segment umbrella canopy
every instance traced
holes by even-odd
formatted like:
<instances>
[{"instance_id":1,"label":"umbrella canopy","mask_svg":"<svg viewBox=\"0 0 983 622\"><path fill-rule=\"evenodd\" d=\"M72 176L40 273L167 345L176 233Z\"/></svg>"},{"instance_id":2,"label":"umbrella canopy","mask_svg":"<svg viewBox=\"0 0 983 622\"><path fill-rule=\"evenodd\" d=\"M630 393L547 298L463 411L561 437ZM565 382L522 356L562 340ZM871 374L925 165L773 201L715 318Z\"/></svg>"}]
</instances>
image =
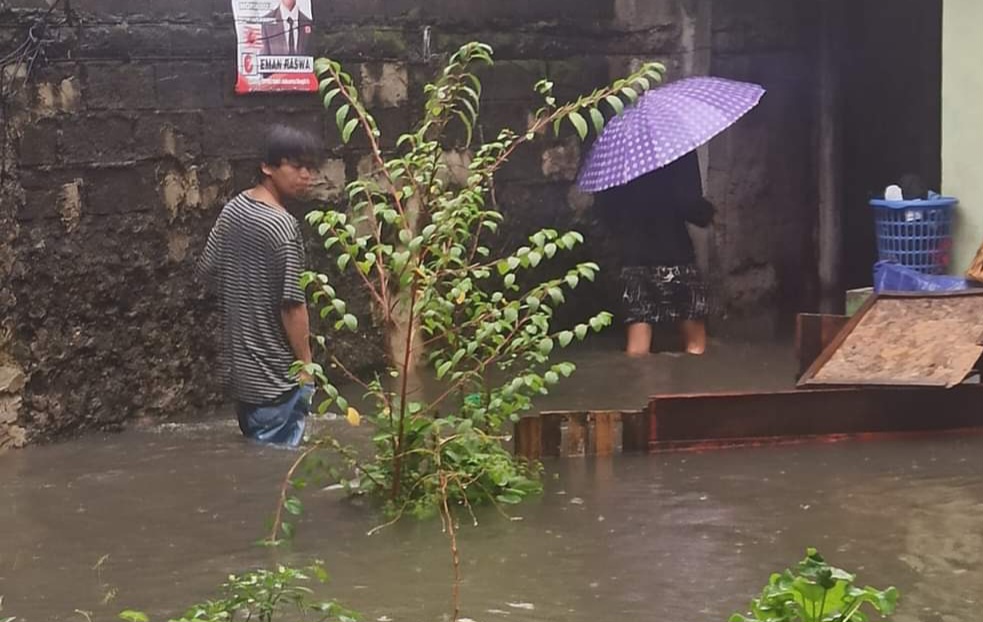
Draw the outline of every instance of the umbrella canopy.
<instances>
[{"instance_id":1,"label":"umbrella canopy","mask_svg":"<svg viewBox=\"0 0 983 622\"><path fill-rule=\"evenodd\" d=\"M758 104L765 91L760 85L710 77L696 77L682 80L648 91L633 105L611 120L593 146L579 174L577 182L582 191L598 192L627 183L645 174L667 165L702 145L727 128Z\"/></svg>"}]
</instances>

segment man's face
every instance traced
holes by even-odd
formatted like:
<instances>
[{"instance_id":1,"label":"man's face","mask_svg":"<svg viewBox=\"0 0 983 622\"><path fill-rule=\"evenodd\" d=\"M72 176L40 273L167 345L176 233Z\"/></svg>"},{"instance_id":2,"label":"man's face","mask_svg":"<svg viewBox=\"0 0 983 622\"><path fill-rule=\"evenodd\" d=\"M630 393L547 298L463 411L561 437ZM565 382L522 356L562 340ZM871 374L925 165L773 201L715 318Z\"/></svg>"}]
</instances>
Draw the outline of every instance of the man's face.
<instances>
[{"instance_id":1,"label":"man's face","mask_svg":"<svg viewBox=\"0 0 983 622\"><path fill-rule=\"evenodd\" d=\"M277 166L262 164L262 172L267 175L281 197L287 199L303 199L308 195L313 180L315 167L311 164L295 162L288 160L284 160Z\"/></svg>"},{"instance_id":2,"label":"man's face","mask_svg":"<svg viewBox=\"0 0 983 622\"><path fill-rule=\"evenodd\" d=\"M282 0L282 4L284 8L288 11L292 11L296 4L296 0Z\"/></svg>"}]
</instances>

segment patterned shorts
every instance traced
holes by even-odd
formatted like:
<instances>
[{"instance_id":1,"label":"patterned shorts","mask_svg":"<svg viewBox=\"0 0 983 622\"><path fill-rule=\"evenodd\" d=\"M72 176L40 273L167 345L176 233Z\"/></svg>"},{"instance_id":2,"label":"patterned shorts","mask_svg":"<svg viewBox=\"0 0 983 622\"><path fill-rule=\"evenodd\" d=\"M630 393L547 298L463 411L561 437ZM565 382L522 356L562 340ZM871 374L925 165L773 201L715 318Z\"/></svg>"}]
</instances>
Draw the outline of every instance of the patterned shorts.
<instances>
[{"instance_id":1,"label":"patterned shorts","mask_svg":"<svg viewBox=\"0 0 983 622\"><path fill-rule=\"evenodd\" d=\"M623 301L623 310L626 324L643 323L653 324L683 320L696 320L706 318L709 313L707 288L695 264L678 266L628 267L621 269L621 279L624 286Z\"/></svg>"}]
</instances>

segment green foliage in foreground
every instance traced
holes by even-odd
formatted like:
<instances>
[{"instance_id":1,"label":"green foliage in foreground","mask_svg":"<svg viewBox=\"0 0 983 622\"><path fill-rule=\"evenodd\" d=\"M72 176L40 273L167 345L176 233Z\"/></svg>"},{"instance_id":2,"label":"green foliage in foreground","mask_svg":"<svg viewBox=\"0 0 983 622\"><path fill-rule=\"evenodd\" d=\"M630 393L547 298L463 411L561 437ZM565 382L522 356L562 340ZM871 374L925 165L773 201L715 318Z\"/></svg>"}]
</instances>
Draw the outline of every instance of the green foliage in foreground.
<instances>
[{"instance_id":1,"label":"green foliage in foreground","mask_svg":"<svg viewBox=\"0 0 983 622\"><path fill-rule=\"evenodd\" d=\"M796 569L773 574L759 597L753 600L748 614L735 613L729 618L729 622L866 622L869 618L867 612L862 609L865 604L885 618L894 612L899 595L894 586L881 590L868 586L861 588L854 585L855 575L829 565L816 549L809 548L805 558L798 564Z\"/></svg>"}]
</instances>

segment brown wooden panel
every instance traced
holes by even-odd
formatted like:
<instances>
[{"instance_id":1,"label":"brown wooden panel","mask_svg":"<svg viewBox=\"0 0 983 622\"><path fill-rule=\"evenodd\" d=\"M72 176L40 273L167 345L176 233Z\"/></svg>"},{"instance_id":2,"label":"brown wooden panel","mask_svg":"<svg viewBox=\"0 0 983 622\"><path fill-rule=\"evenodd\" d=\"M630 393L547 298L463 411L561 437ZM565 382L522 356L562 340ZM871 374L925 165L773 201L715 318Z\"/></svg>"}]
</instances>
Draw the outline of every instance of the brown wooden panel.
<instances>
[{"instance_id":1,"label":"brown wooden panel","mask_svg":"<svg viewBox=\"0 0 983 622\"><path fill-rule=\"evenodd\" d=\"M562 426L562 438L560 452L560 457L574 457L586 455L590 440L589 439L588 414L585 411L575 413L566 413Z\"/></svg>"},{"instance_id":2,"label":"brown wooden panel","mask_svg":"<svg viewBox=\"0 0 983 622\"><path fill-rule=\"evenodd\" d=\"M541 416L542 420L541 443L541 457L559 457L561 454L562 430L561 428L565 417L563 413L545 413Z\"/></svg>"},{"instance_id":3,"label":"brown wooden panel","mask_svg":"<svg viewBox=\"0 0 983 622\"><path fill-rule=\"evenodd\" d=\"M542 419L537 416L527 416L520 419L515 425L514 438L514 452L519 456L531 460L539 460L542 456Z\"/></svg>"},{"instance_id":4,"label":"brown wooden panel","mask_svg":"<svg viewBox=\"0 0 983 622\"><path fill-rule=\"evenodd\" d=\"M853 388L788 391L771 393L745 393L657 396L650 401L650 449L730 442L753 439L790 439L821 436L884 433L930 432L983 427L983 386L963 385L952 389L912 388Z\"/></svg>"},{"instance_id":5,"label":"brown wooden panel","mask_svg":"<svg viewBox=\"0 0 983 622\"><path fill-rule=\"evenodd\" d=\"M816 360L826 347L830 345L839 333L850 322L850 317L843 315L819 314L798 314L796 324L795 352L799 365L799 376L803 375Z\"/></svg>"},{"instance_id":6,"label":"brown wooden panel","mask_svg":"<svg viewBox=\"0 0 983 622\"><path fill-rule=\"evenodd\" d=\"M619 413L613 412L592 412L590 415L593 421L593 428L591 436L592 443L591 444L592 453L597 456L607 456L612 455L615 451L617 429L620 422L620 417Z\"/></svg>"},{"instance_id":7,"label":"brown wooden panel","mask_svg":"<svg viewBox=\"0 0 983 622\"><path fill-rule=\"evenodd\" d=\"M963 381L979 359L983 349L978 343L983 324L983 290L951 294L885 294L872 297L837 336L799 381L801 387L862 385L882 386L928 386L951 387Z\"/></svg>"},{"instance_id":8,"label":"brown wooden panel","mask_svg":"<svg viewBox=\"0 0 983 622\"><path fill-rule=\"evenodd\" d=\"M625 453L631 453L644 452L648 450L649 420L649 411L631 411L621 413L622 427L622 451Z\"/></svg>"}]
</instances>

